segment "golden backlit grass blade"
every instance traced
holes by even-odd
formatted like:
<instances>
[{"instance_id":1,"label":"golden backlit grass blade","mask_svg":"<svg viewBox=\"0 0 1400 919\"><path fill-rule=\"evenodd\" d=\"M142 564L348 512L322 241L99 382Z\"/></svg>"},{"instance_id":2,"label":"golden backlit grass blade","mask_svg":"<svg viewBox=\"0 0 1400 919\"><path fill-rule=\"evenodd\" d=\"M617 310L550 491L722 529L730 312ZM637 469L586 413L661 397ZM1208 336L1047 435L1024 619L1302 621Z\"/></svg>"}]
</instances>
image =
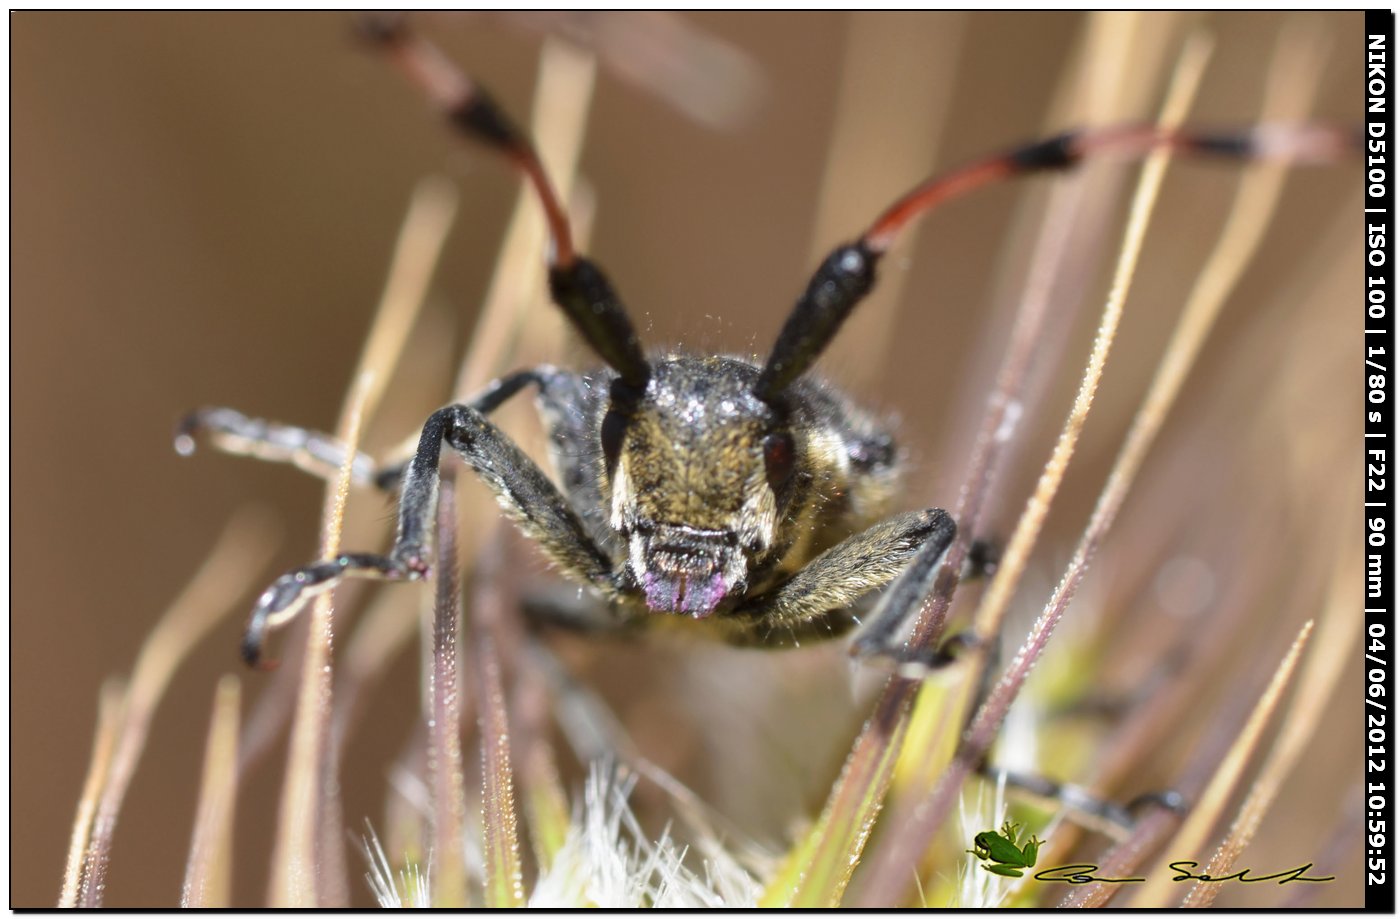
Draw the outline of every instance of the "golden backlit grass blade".
<instances>
[{"instance_id":1,"label":"golden backlit grass blade","mask_svg":"<svg viewBox=\"0 0 1400 919\"><path fill-rule=\"evenodd\" d=\"M461 597L458 584L457 513L455 498L455 477L448 471L441 476L436 537L435 589L432 640L432 667L430 683L428 763L434 868L431 881L433 906L441 908L462 908L468 905L466 867L463 847L466 810L463 762L461 746L461 692L458 656L458 638L461 626Z\"/></svg>"},{"instance_id":2,"label":"golden backlit grass blade","mask_svg":"<svg viewBox=\"0 0 1400 919\"><path fill-rule=\"evenodd\" d=\"M1363 606L1361 586L1354 574L1363 568L1361 554L1355 546L1340 554L1326 604L1321 616L1318 639L1307 661L1278 735L1245 801L1241 805L1227 838L1220 845L1203 871L1213 877L1226 876L1243 850L1250 844L1286 778L1315 737L1322 718L1361 639L1362 619L1354 613ZM1221 883L1196 882L1181 904L1186 907L1209 907L1222 888Z\"/></svg>"},{"instance_id":3,"label":"golden backlit grass blade","mask_svg":"<svg viewBox=\"0 0 1400 919\"><path fill-rule=\"evenodd\" d=\"M191 846L182 891L181 908L228 909L233 855L233 822L237 788L237 748L241 692L239 678L230 674L222 677L217 685Z\"/></svg>"},{"instance_id":4,"label":"golden backlit grass blade","mask_svg":"<svg viewBox=\"0 0 1400 919\"><path fill-rule=\"evenodd\" d=\"M360 370L375 369L375 382L365 400L364 417L372 418L427 299L430 285L457 212L458 198L455 187L445 178L430 176L419 181L413 191L400 229L377 311L359 361ZM386 593L370 608L350 639L337 693L356 700L361 683L378 675L417 627L416 608ZM334 734L336 754L353 711L337 701Z\"/></svg>"},{"instance_id":5,"label":"golden backlit grass blade","mask_svg":"<svg viewBox=\"0 0 1400 919\"><path fill-rule=\"evenodd\" d=\"M522 807L525 814L535 862L541 872L548 870L564 844L570 824L568 800L553 759L552 752L542 738L532 744L522 760L521 776L522 784Z\"/></svg>"},{"instance_id":6,"label":"golden backlit grass blade","mask_svg":"<svg viewBox=\"0 0 1400 919\"><path fill-rule=\"evenodd\" d=\"M313 908L321 905L318 889L320 821L325 781L332 698L333 594L328 592L317 597L311 608L310 633L303 662L286 775L284 781L273 860L270 898L275 907ZM373 371L359 374L337 427L337 437L349 447L338 481L329 489L324 507L322 559L330 559L339 552L345 505L351 480L351 471L363 420L362 409L365 398L374 390Z\"/></svg>"},{"instance_id":7,"label":"golden backlit grass blade","mask_svg":"<svg viewBox=\"0 0 1400 919\"><path fill-rule=\"evenodd\" d=\"M979 608L973 625L987 648L998 634L1014 588L1018 582L1084 426L1117 329L1151 215L1169 159L1164 151L1148 158L1136 190L1110 292L1075 400L1034 492L1020 516L1001 563ZM915 878L922 855L950 812L962 784L989 750L1001 723L1026 679L1048 633L1033 631L978 711L965 734L959 752L930 795L906 815L900 815L880 851L863 888L862 906L902 903ZM1210 46L1201 38L1190 41L1184 50L1160 121L1168 126L1181 123L1198 84ZM986 652L973 655L979 662Z\"/></svg>"},{"instance_id":8,"label":"golden backlit grass blade","mask_svg":"<svg viewBox=\"0 0 1400 919\"><path fill-rule=\"evenodd\" d=\"M892 783L890 805L898 812L934 783L953 756L962 726L959 719L970 703L966 697L971 688L969 680L952 677L928 682L919 690L910 719L909 731L897 761Z\"/></svg>"},{"instance_id":9,"label":"golden backlit grass blade","mask_svg":"<svg viewBox=\"0 0 1400 919\"><path fill-rule=\"evenodd\" d=\"M1169 844L1173 856L1182 859L1192 858L1200 850L1212 828L1216 825L1254 752L1296 669L1296 665L1313 629L1311 619L1301 629L1254 708L1243 728L1216 770L1205 790ZM1179 888L1174 887L1171 872L1160 872L1149 878L1137 894L1132 904L1137 907L1165 908L1172 905Z\"/></svg>"},{"instance_id":10,"label":"golden backlit grass blade","mask_svg":"<svg viewBox=\"0 0 1400 919\"><path fill-rule=\"evenodd\" d=\"M509 614L503 594L503 566L504 524L498 523L493 529L494 534L479 554L471 607L471 668L475 681L483 759L483 816L485 887L484 905L488 908L517 908L525 905L519 838L519 820L515 804L514 777L511 760L511 740L496 632L503 617Z\"/></svg>"},{"instance_id":11,"label":"golden backlit grass blade","mask_svg":"<svg viewBox=\"0 0 1400 919\"><path fill-rule=\"evenodd\" d=\"M998 635L1013 593L1025 569L1027 561L1074 452L1090 410L1120 322L1156 198L1170 158L1168 151L1157 151L1145 163L1133 202L1110 290L1080 385L1058 440L1029 501L1020 516L995 575L977 612L974 623L978 636L988 641ZM1182 122L1197 88L1211 49L1208 40L1199 33L1184 47L1173 85L1158 123L1170 128Z\"/></svg>"},{"instance_id":12,"label":"golden backlit grass blade","mask_svg":"<svg viewBox=\"0 0 1400 919\"><path fill-rule=\"evenodd\" d=\"M457 211L457 192L452 183L442 177L430 176L419 181L412 193L406 216L400 228L386 281L372 326L358 362L358 374L372 371L374 375L365 396L361 410L364 419L373 418L386 388L400 359L409 335L427 299L428 290Z\"/></svg>"},{"instance_id":13,"label":"golden backlit grass blade","mask_svg":"<svg viewBox=\"0 0 1400 919\"><path fill-rule=\"evenodd\" d=\"M325 880L326 890L341 900L347 885L339 846L328 860L318 856L317 836L326 820L332 828L339 825L338 804L334 799L334 762L328 757L333 685L331 662L333 642L332 594L324 594L312 604L309 639L303 661L288 768L283 791L271 884L273 903L286 906L321 906L320 875L330 864L335 874ZM426 295L427 287L455 213L455 195L449 183L429 178L416 188L398 240L386 284L351 387L343 406L336 434L350 447L338 480L328 488L323 514L322 558L330 558L338 552L350 479L350 465L362 431L381 398Z\"/></svg>"},{"instance_id":14,"label":"golden backlit grass blade","mask_svg":"<svg viewBox=\"0 0 1400 919\"><path fill-rule=\"evenodd\" d=\"M846 762L821 817L790 856L778 876L769 885L760 902L761 906L795 908L833 908L839 904L875 821L908 723L906 707L913 701L911 695L885 693L861 736L880 737L888 742L857 743Z\"/></svg>"},{"instance_id":15,"label":"golden backlit grass blade","mask_svg":"<svg viewBox=\"0 0 1400 919\"><path fill-rule=\"evenodd\" d=\"M361 374L367 369L375 370L366 395L363 423L368 422L373 409L379 405L386 385L426 299L429 283L456 211L456 192L444 178L428 177L415 185L398 237L382 295L359 361ZM248 721L240 751L244 771L267 753L296 707L295 699L300 691L295 671L288 670L275 675L273 690L263 694ZM338 828L327 830L337 839L331 851L334 893L341 900L346 891ZM338 751L345 724L337 722L332 751ZM387 657L394 650L391 642L380 652ZM356 669L349 675L352 679L362 672Z\"/></svg>"},{"instance_id":16,"label":"golden backlit grass blade","mask_svg":"<svg viewBox=\"0 0 1400 919\"><path fill-rule=\"evenodd\" d=\"M98 798L105 785L118 732L125 693L125 683L117 678L111 678L104 683L99 694L97 722L88 774L81 794L71 835L62 890L58 904L59 908L76 908L81 884L85 853L98 804Z\"/></svg>"},{"instance_id":17,"label":"golden backlit grass blade","mask_svg":"<svg viewBox=\"0 0 1400 919\"><path fill-rule=\"evenodd\" d=\"M513 701L513 713L521 749L519 753L522 807L526 820L536 866L541 874L548 871L565 842L570 826L570 811L568 797L562 784L550 739L551 703L550 692L544 679L520 679Z\"/></svg>"},{"instance_id":18,"label":"golden backlit grass blade","mask_svg":"<svg viewBox=\"0 0 1400 919\"><path fill-rule=\"evenodd\" d=\"M79 904L90 909L102 904L113 833L124 797L145 747L151 721L175 670L196 644L228 613L239 607L247 586L256 583L275 546L274 527L263 510L244 510L235 515L221 535L213 551L146 640L135 665L123 705L120 728L105 785L99 800L85 859Z\"/></svg>"}]
</instances>

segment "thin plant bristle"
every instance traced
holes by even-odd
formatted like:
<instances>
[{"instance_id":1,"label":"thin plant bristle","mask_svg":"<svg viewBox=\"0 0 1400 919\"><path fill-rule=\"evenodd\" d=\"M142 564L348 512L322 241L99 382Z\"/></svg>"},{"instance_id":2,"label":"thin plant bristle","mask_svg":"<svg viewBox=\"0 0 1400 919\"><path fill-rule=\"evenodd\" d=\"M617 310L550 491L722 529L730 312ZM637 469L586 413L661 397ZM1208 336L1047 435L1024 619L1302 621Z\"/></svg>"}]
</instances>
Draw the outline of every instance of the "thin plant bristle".
<instances>
[{"instance_id":1,"label":"thin plant bristle","mask_svg":"<svg viewBox=\"0 0 1400 919\"><path fill-rule=\"evenodd\" d=\"M1225 807L1248 762L1256 752L1262 736L1295 672L1297 663L1313 631L1313 621L1309 620L1300 631L1277 668L1271 681L1259 699L1247 722L1216 771L1209 784L1170 843L1173 852L1196 854ZM1152 904L1168 905L1174 898L1170 874L1160 874L1148 880L1136 894L1134 901L1136 905L1144 906Z\"/></svg>"},{"instance_id":2,"label":"thin plant bristle","mask_svg":"<svg viewBox=\"0 0 1400 919\"><path fill-rule=\"evenodd\" d=\"M431 906L431 868L421 871L416 863L411 863L396 876L377 834L367 822L365 835L361 840L361 849L368 866L365 877L378 904L385 909L401 908L426 909Z\"/></svg>"},{"instance_id":3,"label":"thin plant bristle","mask_svg":"<svg viewBox=\"0 0 1400 919\"><path fill-rule=\"evenodd\" d=\"M125 682L112 677L103 686L98 699L97 723L88 773L80 798L71 834L63 885L58 904L60 909L76 907L82 883L84 860L100 795L105 786L120 725L120 718L126 693Z\"/></svg>"},{"instance_id":4,"label":"thin plant bristle","mask_svg":"<svg viewBox=\"0 0 1400 919\"><path fill-rule=\"evenodd\" d=\"M241 693L239 677L225 674L217 685L205 755L205 763L196 813L195 823L181 899L181 908L229 908L230 892L234 809L237 790L237 747Z\"/></svg>"},{"instance_id":5,"label":"thin plant bristle","mask_svg":"<svg viewBox=\"0 0 1400 919\"><path fill-rule=\"evenodd\" d=\"M205 562L149 635L136 661L122 705L118 734L95 813L85 856L79 905L90 908L102 906L112 839L125 795L143 753L154 714L174 674L191 650L220 620L238 606L247 585L255 582L275 547L274 529L266 513L258 509L241 511L229 523Z\"/></svg>"}]
</instances>

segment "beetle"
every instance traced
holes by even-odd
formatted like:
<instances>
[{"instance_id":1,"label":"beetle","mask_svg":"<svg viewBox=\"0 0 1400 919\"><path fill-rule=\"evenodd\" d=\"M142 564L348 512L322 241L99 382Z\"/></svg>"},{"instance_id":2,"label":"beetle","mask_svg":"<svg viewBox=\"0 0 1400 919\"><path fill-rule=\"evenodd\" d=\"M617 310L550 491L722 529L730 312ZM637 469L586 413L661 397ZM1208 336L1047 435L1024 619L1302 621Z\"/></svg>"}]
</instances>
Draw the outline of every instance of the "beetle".
<instances>
[{"instance_id":1,"label":"beetle","mask_svg":"<svg viewBox=\"0 0 1400 919\"><path fill-rule=\"evenodd\" d=\"M648 357L622 301L600 267L575 249L569 220L531 143L487 94L398 16L362 19L362 34L439 108L456 131L498 153L522 174L543 209L549 234L548 275L551 298L604 366L582 374L546 365L518 371L494 382L470 402L443 407L428 418L412 458L380 467L365 454L352 458L355 478L400 495L396 538L389 554L347 553L294 570L276 580L257 600L241 646L247 663L259 666L267 630L348 576L400 581L427 578L443 445L449 447L484 481L504 511L561 571L605 602L554 612L556 623L587 630L620 630L667 620L739 646L778 647L850 633L862 600L899 580L857 635L858 650L905 660L895 638L919 606L957 529L952 517L938 507L887 515L899 488L900 455L892 430L808 373L854 309L873 287L878 264L911 222L954 196L1018 175L1069 169L1091 155L1141 156L1160 148L1240 159L1332 160L1353 141L1347 132L1321 124L1208 133L1134 125L1072 131L975 161L922 183L882 212L861 236L834 249L816 269L765 359L673 353ZM228 408L195 411L180 422L175 447L187 455L203 431L224 449L321 468L339 468L347 448L323 434L249 418ZM533 387L559 481L558 486L488 418L493 409ZM934 650L913 664L935 663L950 652Z\"/></svg>"}]
</instances>

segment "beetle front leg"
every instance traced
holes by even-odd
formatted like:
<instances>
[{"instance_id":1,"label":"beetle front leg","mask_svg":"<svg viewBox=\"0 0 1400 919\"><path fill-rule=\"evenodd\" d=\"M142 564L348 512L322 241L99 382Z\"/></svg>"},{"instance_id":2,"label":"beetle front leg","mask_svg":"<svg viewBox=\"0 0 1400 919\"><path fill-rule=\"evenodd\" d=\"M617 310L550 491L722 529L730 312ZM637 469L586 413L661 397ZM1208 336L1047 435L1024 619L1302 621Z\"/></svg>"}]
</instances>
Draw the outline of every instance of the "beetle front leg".
<instances>
[{"instance_id":1,"label":"beetle front leg","mask_svg":"<svg viewBox=\"0 0 1400 919\"><path fill-rule=\"evenodd\" d=\"M961 653L979 641L970 633L960 633L947 638L936 648L911 652L903 639L905 632L928 598L942 569L943 557L952 541L951 533L946 544L940 546L930 543L921 548L882 597L852 642L851 654L860 660L884 662L909 678L920 678L957 660Z\"/></svg>"},{"instance_id":2,"label":"beetle front leg","mask_svg":"<svg viewBox=\"0 0 1400 919\"><path fill-rule=\"evenodd\" d=\"M950 515L938 508L894 516L850 537L815 558L779 587L740 606L727 620L735 630L725 638L735 645L774 646L794 645L805 639L824 639L843 634L857 623L849 611L862 597L894 580L915 555L928 551L941 558L957 529Z\"/></svg>"},{"instance_id":3,"label":"beetle front leg","mask_svg":"<svg viewBox=\"0 0 1400 919\"><path fill-rule=\"evenodd\" d=\"M609 595L613 592L611 561L586 533L583 524L545 474L474 406L454 405L435 412L425 424L415 455L408 465L401 489L396 540L388 555L349 553L295 570L281 577L261 595L252 613L242 645L243 658L257 667L267 629L291 618L311 597L330 589L348 576L390 580L421 580L429 574L431 527L437 511L440 455L446 442L493 492L506 514L524 530L566 574Z\"/></svg>"}]
</instances>

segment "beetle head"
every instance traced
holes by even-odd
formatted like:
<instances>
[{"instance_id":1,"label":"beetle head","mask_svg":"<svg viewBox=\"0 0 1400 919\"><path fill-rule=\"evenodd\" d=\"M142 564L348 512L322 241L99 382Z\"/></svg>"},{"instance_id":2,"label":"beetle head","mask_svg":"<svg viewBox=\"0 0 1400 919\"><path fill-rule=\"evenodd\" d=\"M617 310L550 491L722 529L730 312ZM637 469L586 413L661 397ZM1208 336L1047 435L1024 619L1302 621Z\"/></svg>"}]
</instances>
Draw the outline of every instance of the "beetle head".
<instances>
[{"instance_id":1,"label":"beetle head","mask_svg":"<svg viewBox=\"0 0 1400 919\"><path fill-rule=\"evenodd\" d=\"M729 358L671 358L655 363L644 391L614 385L609 408L601 420L600 438L610 491L610 524L626 542L628 570L652 610L707 617L729 597L744 593L752 565L766 556L778 541L779 522L789 498L801 447L782 414L753 394L757 368Z\"/></svg>"}]
</instances>

